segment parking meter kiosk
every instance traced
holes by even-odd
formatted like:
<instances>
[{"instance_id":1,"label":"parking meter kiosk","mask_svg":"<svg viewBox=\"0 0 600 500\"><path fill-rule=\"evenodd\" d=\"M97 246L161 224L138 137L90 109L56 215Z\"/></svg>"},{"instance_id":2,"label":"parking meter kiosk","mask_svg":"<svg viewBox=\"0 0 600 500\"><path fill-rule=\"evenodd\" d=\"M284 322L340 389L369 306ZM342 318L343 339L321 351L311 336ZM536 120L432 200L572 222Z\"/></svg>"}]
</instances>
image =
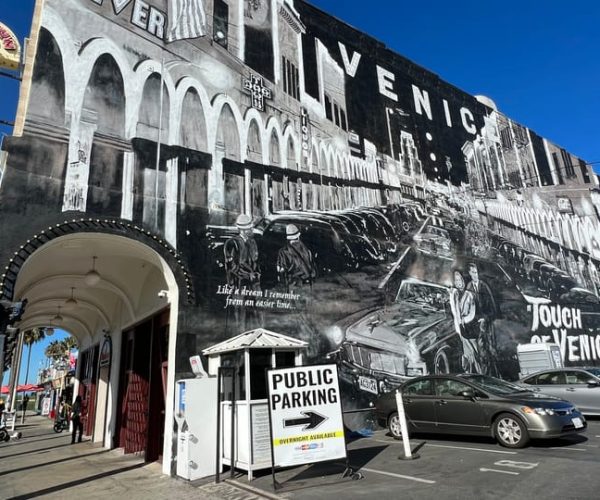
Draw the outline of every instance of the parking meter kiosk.
<instances>
[{"instance_id":1,"label":"parking meter kiosk","mask_svg":"<svg viewBox=\"0 0 600 500\"><path fill-rule=\"evenodd\" d=\"M266 370L270 368L279 368L303 366L303 354L308 345L306 342L264 329L256 329L242 334L203 351L209 362L209 375L217 375L220 368L228 368L229 375L223 377L222 386L220 420L220 464L247 471L249 480L253 480L253 471L271 468L271 458Z\"/></svg>"},{"instance_id":2,"label":"parking meter kiosk","mask_svg":"<svg viewBox=\"0 0 600 500\"><path fill-rule=\"evenodd\" d=\"M214 475L216 466L217 398L217 378L207 376L195 370L198 378L192 379L184 379L177 381L175 397L175 418L178 430L177 437L177 475L190 481ZM194 367L194 361L198 364L199 358L195 357L190 360Z\"/></svg>"}]
</instances>

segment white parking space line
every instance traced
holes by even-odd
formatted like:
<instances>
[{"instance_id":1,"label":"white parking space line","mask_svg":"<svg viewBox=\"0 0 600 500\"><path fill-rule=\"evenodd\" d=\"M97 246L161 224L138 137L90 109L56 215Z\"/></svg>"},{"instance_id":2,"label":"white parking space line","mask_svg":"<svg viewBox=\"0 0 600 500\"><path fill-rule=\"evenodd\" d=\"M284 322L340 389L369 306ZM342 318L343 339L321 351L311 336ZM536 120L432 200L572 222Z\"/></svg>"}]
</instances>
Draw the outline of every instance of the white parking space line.
<instances>
[{"instance_id":1,"label":"white parking space line","mask_svg":"<svg viewBox=\"0 0 600 500\"><path fill-rule=\"evenodd\" d=\"M423 483L430 484L435 484L437 481L410 476L403 475L374 469L367 468L361 467L360 471L370 472L372 473L384 475L397 478L410 480Z\"/></svg>"},{"instance_id":2,"label":"white parking space line","mask_svg":"<svg viewBox=\"0 0 600 500\"><path fill-rule=\"evenodd\" d=\"M495 469L483 468L478 469L482 472L493 472L505 474L514 475L520 475L520 473L518 472L510 471Z\"/></svg>"},{"instance_id":3,"label":"white parking space line","mask_svg":"<svg viewBox=\"0 0 600 500\"><path fill-rule=\"evenodd\" d=\"M489 449L484 449L467 447L444 445L431 444L427 443L426 447L433 447L444 448L457 449L475 451L492 453L499 454L503 454L516 455L519 453L512 451L495 450Z\"/></svg>"}]
</instances>

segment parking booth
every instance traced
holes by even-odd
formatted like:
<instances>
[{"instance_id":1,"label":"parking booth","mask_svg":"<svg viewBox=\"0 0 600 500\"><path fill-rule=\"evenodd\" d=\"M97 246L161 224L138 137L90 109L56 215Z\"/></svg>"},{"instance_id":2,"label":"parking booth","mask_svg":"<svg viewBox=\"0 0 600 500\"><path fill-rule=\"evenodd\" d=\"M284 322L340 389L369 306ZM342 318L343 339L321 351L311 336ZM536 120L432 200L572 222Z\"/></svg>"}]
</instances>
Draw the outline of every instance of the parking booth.
<instances>
[{"instance_id":1,"label":"parking booth","mask_svg":"<svg viewBox=\"0 0 600 500\"><path fill-rule=\"evenodd\" d=\"M268 402L268 394L266 370L272 368L288 368L296 366L302 366L307 343L278 333L259 328L244 333L207 349L202 352L208 358L209 374L220 376L219 413L219 424L220 434L218 446L218 457L220 466L226 465L233 468L247 471L249 480L253 480L253 471L270 468L271 460Z\"/></svg>"}]
</instances>

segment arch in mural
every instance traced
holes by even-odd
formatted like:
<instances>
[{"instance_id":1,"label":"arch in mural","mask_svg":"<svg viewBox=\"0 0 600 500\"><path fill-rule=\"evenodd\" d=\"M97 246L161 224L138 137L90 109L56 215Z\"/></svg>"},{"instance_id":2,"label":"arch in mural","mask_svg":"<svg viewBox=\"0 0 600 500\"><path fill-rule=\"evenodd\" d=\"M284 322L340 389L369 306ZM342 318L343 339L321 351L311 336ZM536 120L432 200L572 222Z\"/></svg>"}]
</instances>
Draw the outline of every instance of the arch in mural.
<instances>
[{"instance_id":1,"label":"arch in mural","mask_svg":"<svg viewBox=\"0 0 600 500\"><path fill-rule=\"evenodd\" d=\"M44 28L40 28L38 43L31 86L28 110L28 114L44 122L65 125L66 99L66 84L63 61L63 53L52 33Z\"/></svg>"},{"instance_id":2,"label":"arch in mural","mask_svg":"<svg viewBox=\"0 0 600 500\"><path fill-rule=\"evenodd\" d=\"M205 152L209 152L207 123L205 112L205 107L196 86L189 84L179 104L176 104L175 113L180 113L180 118L175 120L179 125L179 136L176 143L188 149ZM179 89L176 93L180 94Z\"/></svg>"}]
</instances>

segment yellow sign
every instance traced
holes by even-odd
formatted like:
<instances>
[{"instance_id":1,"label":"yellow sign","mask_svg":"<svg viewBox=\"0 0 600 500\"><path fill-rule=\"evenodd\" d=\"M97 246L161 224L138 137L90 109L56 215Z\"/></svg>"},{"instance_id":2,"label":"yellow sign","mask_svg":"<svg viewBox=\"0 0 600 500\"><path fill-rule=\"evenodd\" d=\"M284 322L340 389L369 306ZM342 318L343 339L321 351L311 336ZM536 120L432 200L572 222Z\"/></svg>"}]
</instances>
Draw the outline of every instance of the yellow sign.
<instances>
[{"instance_id":1,"label":"yellow sign","mask_svg":"<svg viewBox=\"0 0 600 500\"><path fill-rule=\"evenodd\" d=\"M0 68L5 68L15 70L19 68L21 55L21 50L19 42L17 38L11 30L0 22Z\"/></svg>"}]
</instances>

